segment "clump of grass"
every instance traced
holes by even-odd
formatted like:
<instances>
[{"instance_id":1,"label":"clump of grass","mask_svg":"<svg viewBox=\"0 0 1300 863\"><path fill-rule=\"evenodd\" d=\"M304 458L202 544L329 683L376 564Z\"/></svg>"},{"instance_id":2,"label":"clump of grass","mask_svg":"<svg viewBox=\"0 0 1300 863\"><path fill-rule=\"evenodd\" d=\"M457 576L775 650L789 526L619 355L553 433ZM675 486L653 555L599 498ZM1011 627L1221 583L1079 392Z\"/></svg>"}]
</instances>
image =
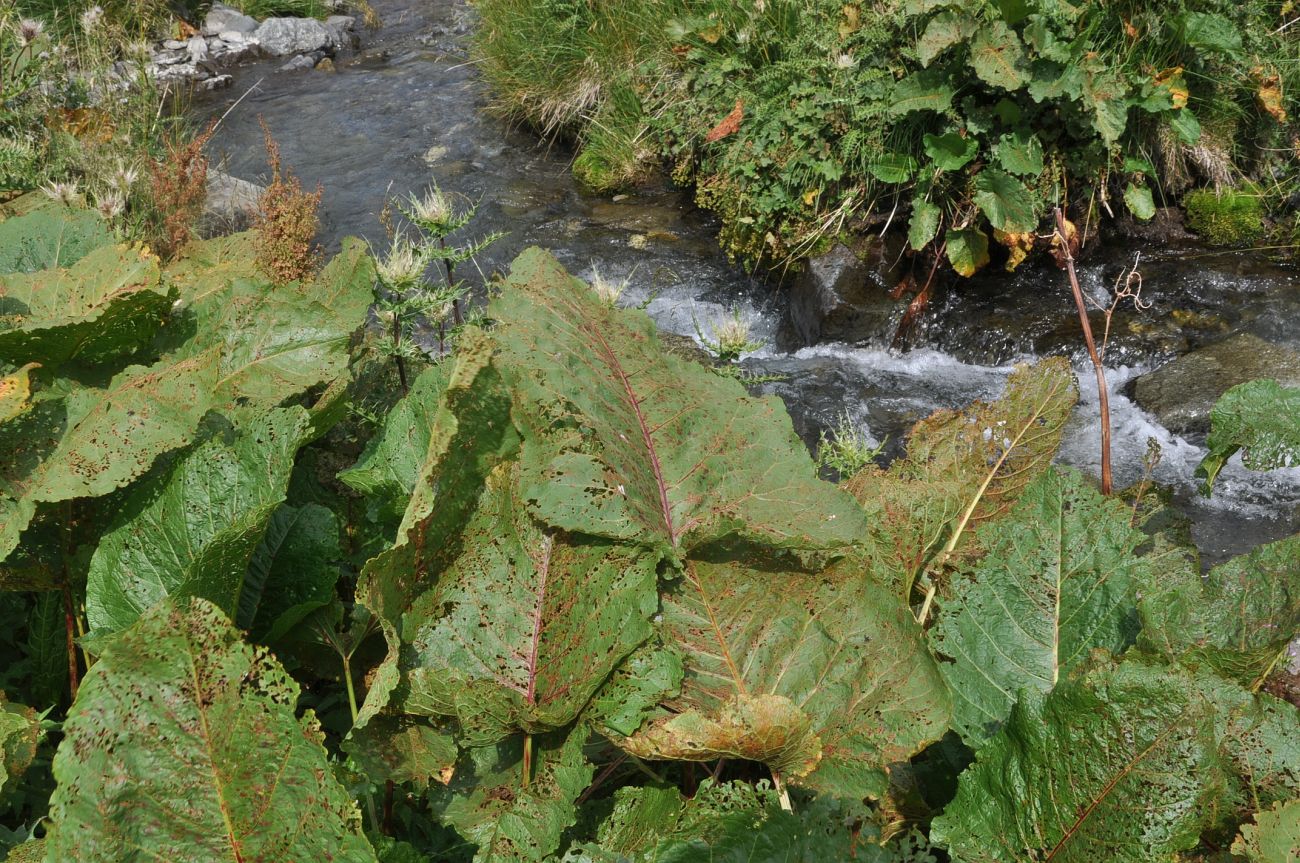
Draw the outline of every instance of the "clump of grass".
<instances>
[{"instance_id":1,"label":"clump of grass","mask_svg":"<svg viewBox=\"0 0 1300 863\"><path fill-rule=\"evenodd\" d=\"M841 478L851 477L875 462L883 451L886 442L873 443L869 436L859 429L846 411L838 417L835 425L828 434L825 429L821 432L816 455L818 468L835 472Z\"/></svg>"},{"instance_id":2,"label":"clump of grass","mask_svg":"<svg viewBox=\"0 0 1300 863\"><path fill-rule=\"evenodd\" d=\"M1199 189L1188 193L1182 201L1186 211L1188 227L1200 235L1209 244L1217 246L1244 246L1254 244L1263 238L1265 234L1263 202L1260 195L1249 190L1225 190L1216 193L1213 189Z\"/></svg>"},{"instance_id":3,"label":"clump of grass","mask_svg":"<svg viewBox=\"0 0 1300 863\"><path fill-rule=\"evenodd\" d=\"M320 185L311 193L305 192L300 181L293 173L282 168L280 148L265 122L261 121L268 161L271 171L271 181L260 198L254 224L259 263L263 271L279 285L308 278L316 271L320 260L320 250L314 244L319 228L318 209L324 192Z\"/></svg>"},{"instance_id":4,"label":"clump of grass","mask_svg":"<svg viewBox=\"0 0 1300 863\"><path fill-rule=\"evenodd\" d=\"M149 167L152 216L152 238L155 251L164 259L170 259L187 243L192 239L194 226L200 214L206 195L206 185L209 162L203 150L215 130L216 124L214 120L201 134L188 139L176 132L166 137L164 157L151 162Z\"/></svg>"},{"instance_id":5,"label":"clump of grass","mask_svg":"<svg viewBox=\"0 0 1300 863\"><path fill-rule=\"evenodd\" d=\"M321 0L236 0L232 5L244 13L259 20L271 17L325 18L332 13L332 7Z\"/></svg>"},{"instance_id":6,"label":"clump of grass","mask_svg":"<svg viewBox=\"0 0 1300 863\"><path fill-rule=\"evenodd\" d=\"M750 323L745 319L738 308L734 307L729 315L713 323L709 335L704 335L696 321L696 333L704 347L722 362L737 362L744 354L753 352L764 346L764 341L752 339Z\"/></svg>"}]
</instances>

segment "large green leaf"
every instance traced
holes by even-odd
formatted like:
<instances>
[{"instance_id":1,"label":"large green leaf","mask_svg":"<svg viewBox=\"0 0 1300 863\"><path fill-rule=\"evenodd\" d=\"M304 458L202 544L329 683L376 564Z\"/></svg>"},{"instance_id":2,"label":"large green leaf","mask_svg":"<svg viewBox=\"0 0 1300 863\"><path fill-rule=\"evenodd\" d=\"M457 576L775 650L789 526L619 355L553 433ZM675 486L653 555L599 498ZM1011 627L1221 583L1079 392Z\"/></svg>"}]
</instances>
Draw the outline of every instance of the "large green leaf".
<instances>
[{"instance_id":1,"label":"large green leaf","mask_svg":"<svg viewBox=\"0 0 1300 863\"><path fill-rule=\"evenodd\" d=\"M456 742L449 733L429 725L427 720L409 716L385 716L373 720L349 736L342 745L344 750L354 758L367 777L373 782L414 783L425 786L431 781L445 782L454 772L459 753Z\"/></svg>"},{"instance_id":2,"label":"large green leaf","mask_svg":"<svg viewBox=\"0 0 1300 863\"><path fill-rule=\"evenodd\" d=\"M1013 371L1000 400L976 403L962 411L941 410L917 425L908 438L908 457L896 460L886 472L871 466L846 482L846 487L866 508L870 524L870 546L879 571L893 572L907 586L947 550L960 551L968 528L1006 513L1029 484L1047 470L1058 449L1065 424L1078 397L1073 372L1067 359L1053 358Z\"/></svg>"},{"instance_id":3,"label":"large green leaf","mask_svg":"<svg viewBox=\"0 0 1300 863\"><path fill-rule=\"evenodd\" d=\"M975 178L974 200L994 228L1009 233L1020 233L1036 230L1039 218L1035 212L1033 199L1023 184L1009 175L988 167Z\"/></svg>"},{"instance_id":4,"label":"large green leaf","mask_svg":"<svg viewBox=\"0 0 1300 863\"><path fill-rule=\"evenodd\" d=\"M323 607L335 596L335 587L340 575L339 562L343 557L339 536L339 522L333 511L315 502L299 506L281 505L272 515L260 543L249 562L235 621L263 641L274 642L313 611Z\"/></svg>"},{"instance_id":5,"label":"large green leaf","mask_svg":"<svg viewBox=\"0 0 1300 863\"><path fill-rule=\"evenodd\" d=\"M70 209L49 202L25 214L0 222L0 273L30 273L49 268L72 266L94 249L114 242L112 231L99 214L92 210Z\"/></svg>"},{"instance_id":6,"label":"large green leaf","mask_svg":"<svg viewBox=\"0 0 1300 863\"><path fill-rule=\"evenodd\" d=\"M1166 573L1144 589L1140 608L1143 627L1140 640L1142 647L1193 667L1206 667L1248 686L1255 686L1272 668L1300 629L1300 536L1263 546L1215 567L1203 578L1194 555L1180 566L1166 568Z\"/></svg>"},{"instance_id":7,"label":"large green leaf","mask_svg":"<svg viewBox=\"0 0 1300 863\"><path fill-rule=\"evenodd\" d=\"M972 747L987 741L1008 715L1022 689L1048 693L1069 671L1083 663L1095 647L1119 653L1135 635L1136 588L1149 580L1148 568L1132 553L1144 535L1131 526L1131 509L1118 500L1105 498L1073 472L1049 471L1026 490L1006 518L985 524L976 539L986 554L949 588L953 598L941 602L938 626L930 632L934 651L952 659L939 667L954 696L954 726Z\"/></svg>"},{"instance_id":8,"label":"large green leaf","mask_svg":"<svg viewBox=\"0 0 1300 863\"><path fill-rule=\"evenodd\" d=\"M386 415L382 430L371 439L355 465L339 473L338 478L350 487L369 498L382 518L400 520L419 479L422 461L429 447L434 418L451 371L452 363L443 363L425 370L411 383L410 392Z\"/></svg>"},{"instance_id":9,"label":"large green leaf","mask_svg":"<svg viewBox=\"0 0 1300 863\"><path fill-rule=\"evenodd\" d=\"M18 781L34 759L40 734L40 724L33 709L9 702L6 698L4 692L0 690L0 792L12 781Z\"/></svg>"},{"instance_id":10,"label":"large green leaf","mask_svg":"<svg viewBox=\"0 0 1300 863\"><path fill-rule=\"evenodd\" d=\"M923 142L925 151L936 167L948 171L958 170L970 162L975 156L979 148L978 140L974 137L964 137L956 132L950 132L943 135L924 135Z\"/></svg>"},{"instance_id":11,"label":"large green leaf","mask_svg":"<svg viewBox=\"0 0 1300 863\"><path fill-rule=\"evenodd\" d=\"M1180 21L1183 38L1189 46L1208 52L1213 52L1236 57L1242 50L1242 35L1232 21L1222 15L1212 13L1189 11L1182 15Z\"/></svg>"},{"instance_id":12,"label":"large green leaf","mask_svg":"<svg viewBox=\"0 0 1300 863\"><path fill-rule=\"evenodd\" d=\"M1211 432L1207 440L1208 453L1197 469L1196 474L1203 479L1202 493L1209 495L1218 474L1231 456L1243 449L1243 463L1252 470L1267 470L1300 464L1300 389L1282 387L1274 380L1255 380L1233 387L1220 398L1211 412Z\"/></svg>"},{"instance_id":13,"label":"large green leaf","mask_svg":"<svg viewBox=\"0 0 1300 863\"><path fill-rule=\"evenodd\" d=\"M965 41L973 35L978 27L978 22L970 15L953 10L945 10L934 16L928 23L916 46L917 56L923 67L928 66L937 57L949 48Z\"/></svg>"},{"instance_id":14,"label":"large green leaf","mask_svg":"<svg viewBox=\"0 0 1300 863\"><path fill-rule=\"evenodd\" d=\"M57 787L52 798L47 857L48 863L126 863L149 860L313 863L324 860L372 863L377 859L361 834L357 805L334 778L314 715L295 717L299 688L269 653L248 646L218 609L202 599L163 601L110 643L86 677L64 727L65 736L53 761Z\"/></svg>"},{"instance_id":15,"label":"large green leaf","mask_svg":"<svg viewBox=\"0 0 1300 863\"><path fill-rule=\"evenodd\" d=\"M489 475L481 503L460 537L465 551L440 577L437 586L415 602L403 621L403 639L410 647L403 664L410 691L403 704L408 712L457 717L464 741L473 746L497 741L517 728L536 734L570 724L610 673L651 634L650 618L658 611L656 555L628 547L550 532L534 521L519 493L517 464L504 464Z\"/></svg>"},{"instance_id":16,"label":"large green leaf","mask_svg":"<svg viewBox=\"0 0 1300 863\"><path fill-rule=\"evenodd\" d=\"M921 197L913 200L913 210L909 226L908 236L909 244L914 251L920 251L935 238L938 231L942 212L938 206Z\"/></svg>"},{"instance_id":17,"label":"large green leaf","mask_svg":"<svg viewBox=\"0 0 1300 863\"><path fill-rule=\"evenodd\" d=\"M891 101L886 112L892 117L902 117L910 113L923 111L946 112L951 106L956 91L944 70L936 68L915 72L900 80L895 84L891 92Z\"/></svg>"},{"instance_id":18,"label":"large green leaf","mask_svg":"<svg viewBox=\"0 0 1300 863\"><path fill-rule=\"evenodd\" d=\"M91 364L131 353L149 342L174 299L162 285L157 258L145 251L125 246L106 246L93 251L68 269L50 269L27 275L10 275L0 282L0 359L17 363L38 362L47 366L74 359Z\"/></svg>"},{"instance_id":19,"label":"large green leaf","mask_svg":"<svg viewBox=\"0 0 1300 863\"><path fill-rule=\"evenodd\" d=\"M399 680L398 653L401 642L397 626L408 608L461 553L460 533L475 509L488 473L505 456L518 450L518 438L510 419L511 402L493 360L493 343L480 331L472 330L461 336L456 362L431 425L427 448L421 457L420 478L398 531L396 544L367 563L356 591L362 603L378 617L388 644L388 654L375 673L361 713L362 725L385 707Z\"/></svg>"},{"instance_id":20,"label":"large green leaf","mask_svg":"<svg viewBox=\"0 0 1300 863\"><path fill-rule=\"evenodd\" d=\"M306 410L295 408L266 412L242 430L222 430L179 460L166 474L129 491L120 514L95 551L87 577L86 613L93 630L118 631L130 625L146 610L166 596L200 596L212 602L233 618L240 608L249 563L276 508L284 499L295 455L308 429Z\"/></svg>"},{"instance_id":21,"label":"large green leaf","mask_svg":"<svg viewBox=\"0 0 1300 863\"><path fill-rule=\"evenodd\" d=\"M1027 177L1038 177L1044 169L1044 156L1042 146L1037 136L1024 130L1019 130L1001 137L993 149L994 155L1003 169L1012 174Z\"/></svg>"},{"instance_id":22,"label":"large green leaf","mask_svg":"<svg viewBox=\"0 0 1300 863\"><path fill-rule=\"evenodd\" d=\"M771 789L740 782L719 784L707 779L688 801L676 789L651 786L623 788L616 792L613 810L602 822L596 841L573 849L565 859L571 863L687 863L774 863L778 861L856 861L860 863L889 863L906 859L925 860L932 858L896 855L895 849L879 845L876 825L862 822L859 813L830 797L818 797L792 813L781 809L778 797Z\"/></svg>"},{"instance_id":23,"label":"large green leaf","mask_svg":"<svg viewBox=\"0 0 1300 863\"><path fill-rule=\"evenodd\" d=\"M957 796L932 824L931 837L963 862L1050 860L1060 863L1160 863L1197 844L1210 807L1226 781L1218 755L1215 701L1176 670L1129 663L1102 667L1060 684L1046 697L1033 689L1024 690L1002 731L977 753L976 762L961 775Z\"/></svg>"},{"instance_id":24,"label":"large green leaf","mask_svg":"<svg viewBox=\"0 0 1300 863\"><path fill-rule=\"evenodd\" d=\"M970 43L969 64L978 77L988 84L1012 91L1017 90L1029 81L1028 64L1024 47L1016 33L1001 20L983 24Z\"/></svg>"},{"instance_id":25,"label":"large green leaf","mask_svg":"<svg viewBox=\"0 0 1300 863\"><path fill-rule=\"evenodd\" d=\"M1247 824L1242 827L1240 836L1232 845L1232 853L1243 856L1251 863L1296 863L1300 858L1300 798L1256 813L1253 824Z\"/></svg>"},{"instance_id":26,"label":"large green leaf","mask_svg":"<svg viewBox=\"0 0 1300 863\"><path fill-rule=\"evenodd\" d=\"M590 783L595 769L582 754L587 731L581 724L567 734L557 733L532 738L532 776L523 778L524 759L519 740L500 747L491 747L476 753L478 763L471 775L458 775L452 789L460 792L446 807L444 817L461 835L478 845L474 863L542 863L559 848L565 830L576 822L575 800Z\"/></svg>"},{"instance_id":27,"label":"large green leaf","mask_svg":"<svg viewBox=\"0 0 1300 863\"><path fill-rule=\"evenodd\" d=\"M525 491L540 520L557 528L641 543L678 556L693 547L732 534L776 547L825 548L849 545L866 529L860 508L837 488L820 480L779 398L749 398L740 382L662 351L651 319L641 311L611 308L542 249L529 249L518 258L489 313L499 322L495 332L506 375L515 393L517 417L526 429L523 454Z\"/></svg>"},{"instance_id":28,"label":"large green leaf","mask_svg":"<svg viewBox=\"0 0 1300 863\"><path fill-rule=\"evenodd\" d=\"M1141 186L1130 182L1124 192L1125 203L1133 217L1145 222L1155 217L1156 209L1152 193L1149 187L1144 182Z\"/></svg>"},{"instance_id":29,"label":"large green leaf","mask_svg":"<svg viewBox=\"0 0 1300 863\"><path fill-rule=\"evenodd\" d=\"M846 565L815 573L789 570L777 562L691 560L680 583L663 597L662 638L683 654L686 675L680 695L666 702L673 714L650 722L619 745L639 756L700 761L732 756L767 763L794 783L848 797L878 796L886 789L885 765L903 760L942 735L949 722L949 698L912 615L896 595Z\"/></svg>"},{"instance_id":30,"label":"large green leaf","mask_svg":"<svg viewBox=\"0 0 1300 863\"><path fill-rule=\"evenodd\" d=\"M949 229L945 236L947 256L955 272L962 276L969 277L973 275L989 263L988 238L984 231L977 228Z\"/></svg>"},{"instance_id":31,"label":"large green leaf","mask_svg":"<svg viewBox=\"0 0 1300 863\"><path fill-rule=\"evenodd\" d=\"M47 397L23 414L0 426L0 560L11 552L39 504L106 495L145 474L159 456L189 444L202 417L214 405L213 392L217 378L217 357L210 353L180 361L166 360L151 367L132 366L120 373L103 389L74 387L62 397Z\"/></svg>"},{"instance_id":32,"label":"large green leaf","mask_svg":"<svg viewBox=\"0 0 1300 863\"><path fill-rule=\"evenodd\" d=\"M250 235L239 235L223 243L204 246L190 257L168 269L168 276L178 285L186 310L185 320L198 334L181 345L177 356L190 356L215 350L220 356L216 394L221 400L269 407L342 376L347 370L351 337L362 326L373 295L374 267L361 241L346 240L343 249L313 281L279 286L249 273L248 254L240 246L253 243Z\"/></svg>"}]
</instances>

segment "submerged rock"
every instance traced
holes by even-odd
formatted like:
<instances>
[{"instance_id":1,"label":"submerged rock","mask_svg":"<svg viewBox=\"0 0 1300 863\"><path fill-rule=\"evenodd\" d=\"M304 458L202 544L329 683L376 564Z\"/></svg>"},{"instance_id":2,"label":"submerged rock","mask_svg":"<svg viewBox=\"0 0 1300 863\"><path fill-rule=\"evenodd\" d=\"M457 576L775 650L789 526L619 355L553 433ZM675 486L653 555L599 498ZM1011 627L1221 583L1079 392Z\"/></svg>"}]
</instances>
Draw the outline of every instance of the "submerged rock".
<instances>
[{"instance_id":1,"label":"submerged rock","mask_svg":"<svg viewBox=\"0 0 1300 863\"><path fill-rule=\"evenodd\" d=\"M1155 415L1166 428L1179 434L1208 432L1210 412L1220 396L1233 386L1259 378L1271 378L1286 386L1300 386L1300 354L1252 335L1243 333L1186 354L1135 380L1133 387L1134 400L1145 410Z\"/></svg>"},{"instance_id":2,"label":"submerged rock","mask_svg":"<svg viewBox=\"0 0 1300 863\"><path fill-rule=\"evenodd\" d=\"M791 288L789 295L790 320L796 334L806 346L823 341L838 341L860 343L888 337L888 324L897 304L889 295L891 280L882 245L876 242L861 256L839 243L825 254L809 260Z\"/></svg>"}]
</instances>

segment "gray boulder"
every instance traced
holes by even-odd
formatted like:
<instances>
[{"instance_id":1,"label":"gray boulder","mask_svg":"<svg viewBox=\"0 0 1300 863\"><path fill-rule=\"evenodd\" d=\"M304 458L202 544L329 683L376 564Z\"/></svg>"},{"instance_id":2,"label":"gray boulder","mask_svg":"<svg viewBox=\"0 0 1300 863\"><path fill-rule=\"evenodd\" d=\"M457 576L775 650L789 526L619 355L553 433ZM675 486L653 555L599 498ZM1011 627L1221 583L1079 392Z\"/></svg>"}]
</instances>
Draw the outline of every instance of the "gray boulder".
<instances>
[{"instance_id":1,"label":"gray boulder","mask_svg":"<svg viewBox=\"0 0 1300 863\"><path fill-rule=\"evenodd\" d=\"M235 32L246 35L251 34L257 30L259 26L255 19L233 8L220 3L214 3L204 20L201 32L206 36L218 35L228 32Z\"/></svg>"},{"instance_id":2,"label":"gray boulder","mask_svg":"<svg viewBox=\"0 0 1300 863\"><path fill-rule=\"evenodd\" d=\"M323 23L314 19L292 18L268 18L258 28L254 35L262 50L270 56L279 57L333 49L340 44L339 30L328 27Z\"/></svg>"},{"instance_id":3,"label":"gray boulder","mask_svg":"<svg viewBox=\"0 0 1300 863\"><path fill-rule=\"evenodd\" d=\"M1233 386L1259 378L1275 379L1285 386L1300 387L1300 354L1252 335L1243 333L1186 354L1137 379L1132 386L1133 397L1140 407L1156 416L1165 427L1177 434L1208 432L1210 412L1221 395Z\"/></svg>"},{"instance_id":4,"label":"gray boulder","mask_svg":"<svg viewBox=\"0 0 1300 863\"><path fill-rule=\"evenodd\" d=\"M839 243L825 254L809 260L789 290L790 323L802 344L809 345L822 341L862 342L888 337L888 324L898 304L889 297L890 277L883 250L878 242L860 256Z\"/></svg>"},{"instance_id":5,"label":"gray boulder","mask_svg":"<svg viewBox=\"0 0 1300 863\"><path fill-rule=\"evenodd\" d=\"M250 227L258 211L260 199L265 190L263 186L234 177L215 169L209 169L207 176L207 194L202 215L198 226L201 236L210 237L244 230Z\"/></svg>"}]
</instances>

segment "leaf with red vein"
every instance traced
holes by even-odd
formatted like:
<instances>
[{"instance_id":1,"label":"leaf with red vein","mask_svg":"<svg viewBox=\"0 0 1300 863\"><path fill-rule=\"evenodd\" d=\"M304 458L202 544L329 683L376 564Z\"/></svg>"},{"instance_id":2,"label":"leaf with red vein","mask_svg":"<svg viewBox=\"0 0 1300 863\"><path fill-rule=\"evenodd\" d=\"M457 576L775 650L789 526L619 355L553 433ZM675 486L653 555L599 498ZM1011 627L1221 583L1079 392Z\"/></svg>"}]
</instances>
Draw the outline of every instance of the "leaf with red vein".
<instances>
[{"instance_id":1,"label":"leaf with red vein","mask_svg":"<svg viewBox=\"0 0 1300 863\"><path fill-rule=\"evenodd\" d=\"M482 500L462 536L464 552L440 577L436 586L417 600L403 622L409 647L403 664L410 691L403 704L408 712L457 717L464 739L474 744L494 742L519 729L534 733L560 728L571 722L613 670L652 633L650 619L657 610L656 571L658 555L634 547L544 531L528 512L518 494L518 464L502 464L489 476Z\"/></svg>"},{"instance_id":2,"label":"leaf with red vein","mask_svg":"<svg viewBox=\"0 0 1300 863\"><path fill-rule=\"evenodd\" d=\"M516 420L524 429L524 490L537 517L553 527L653 546L680 558L693 548L731 534L778 548L840 548L864 534L866 524L860 508L840 490L820 480L779 399L748 397L739 381L717 375L706 367L667 355L660 347L653 322L642 311L611 308L544 251L530 248L516 260L500 297L491 305L504 374L515 392Z\"/></svg>"}]
</instances>

